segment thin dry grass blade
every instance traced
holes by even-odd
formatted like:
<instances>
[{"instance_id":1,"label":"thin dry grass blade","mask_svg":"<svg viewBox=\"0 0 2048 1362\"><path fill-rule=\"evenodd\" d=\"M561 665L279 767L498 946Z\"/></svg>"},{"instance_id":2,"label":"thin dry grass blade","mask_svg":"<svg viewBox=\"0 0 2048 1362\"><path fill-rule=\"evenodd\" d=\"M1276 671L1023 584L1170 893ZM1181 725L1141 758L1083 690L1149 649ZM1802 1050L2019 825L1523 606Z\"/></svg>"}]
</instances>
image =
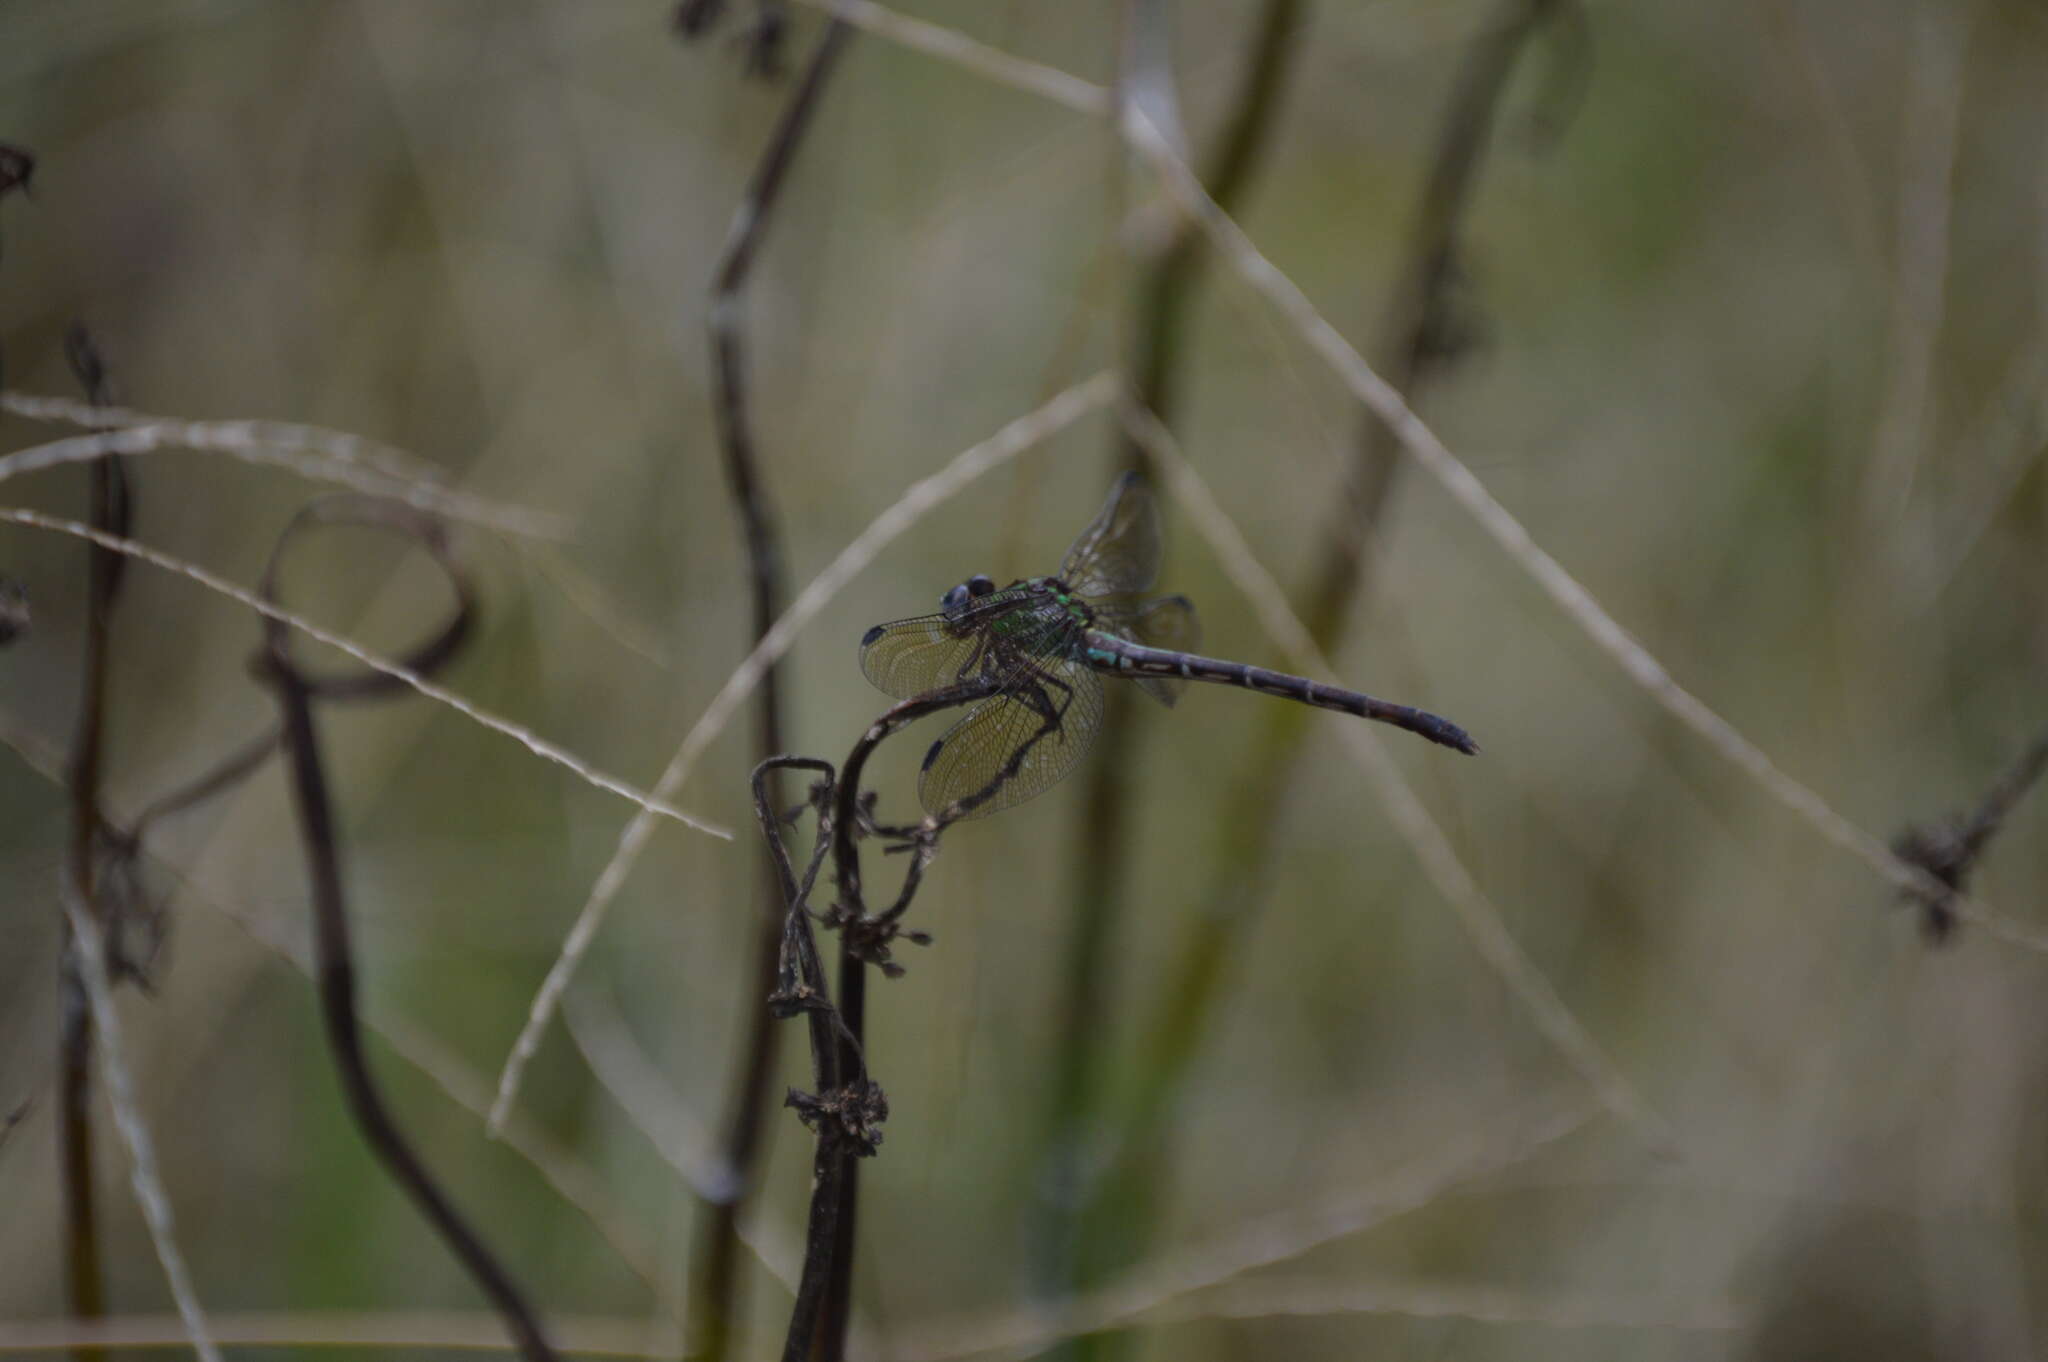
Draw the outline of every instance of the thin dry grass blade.
<instances>
[{"instance_id":1,"label":"thin dry grass blade","mask_svg":"<svg viewBox=\"0 0 2048 1362\"><path fill-rule=\"evenodd\" d=\"M1567 1330L1618 1329L1681 1332L1722 1332L1741 1329L1754 1313L1730 1301L1713 1301L1697 1304L1575 1292L1542 1293L1476 1284L1417 1281L1312 1281L1236 1282L1146 1314L1145 1323L1158 1324L1217 1319L1233 1320L1373 1314Z\"/></svg>"},{"instance_id":2,"label":"thin dry grass blade","mask_svg":"<svg viewBox=\"0 0 2048 1362\"><path fill-rule=\"evenodd\" d=\"M1121 1281L1066 1303L992 1321L946 1322L902 1334L888 1353L895 1362L937 1362L988 1355L1007 1358L1028 1356L1058 1340L1101 1331L1134 1320L1169 1303L1372 1228L1424 1206L1450 1190L1518 1164L1582 1128L1598 1114L1598 1108L1580 1103L1560 1108L1554 1104L1519 1119L1475 1122L1474 1131L1446 1141L1438 1154L1377 1186L1327 1198L1319 1206L1260 1218L1235 1231L1135 1269Z\"/></svg>"},{"instance_id":3,"label":"thin dry grass blade","mask_svg":"<svg viewBox=\"0 0 2048 1362\"><path fill-rule=\"evenodd\" d=\"M176 1239L172 1209L157 1170L153 1143L143 1120L125 1060L118 1013L111 995L104 941L94 918L67 880L61 892L65 913L71 925L81 978L92 1010L96 1046L115 1123L130 1157L132 1187L182 1324L183 1338L205 1362L221 1362Z\"/></svg>"},{"instance_id":4,"label":"thin dry grass blade","mask_svg":"<svg viewBox=\"0 0 2048 1362\"><path fill-rule=\"evenodd\" d=\"M951 29L902 14L869 0L802 0L809 5L914 51L919 51L997 83L1032 94L1081 113L1107 116L1113 106L1109 89L1055 68L1017 57Z\"/></svg>"},{"instance_id":5,"label":"thin dry grass blade","mask_svg":"<svg viewBox=\"0 0 2048 1362\"><path fill-rule=\"evenodd\" d=\"M399 500L480 527L525 538L560 539L567 535L571 522L559 515L496 503L442 485L440 471L422 460L349 433L298 424L266 421L186 421L58 398L0 392L0 409L37 420L58 420L97 428L94 434L47 442L0 457L0 481L47 468L90 461L109 454L136 455L182 450L225 454L245 462L285 467L305 477Z\"/></svg>"},{"instance_id":6,"label":"thin dry grass blade","mask_svg":"<svg viewBox=\"0 0 2048 1362\"><path fill-rule=\"evenodd\" d=\"M306 635L452 709L480 725L516 741L538 757L565 768L589 784L636 805L648 819L666 818L715 837L730 841L731 831L687 812L603 772L527 728L497 716L411 670L372 653L344 637L262 600L254 593L189 562L162 553L138 542L108 535L83 523L22 508L0 508L0 523L13 523L81 538L190 580Z\"/></svg>"}]
</instances>

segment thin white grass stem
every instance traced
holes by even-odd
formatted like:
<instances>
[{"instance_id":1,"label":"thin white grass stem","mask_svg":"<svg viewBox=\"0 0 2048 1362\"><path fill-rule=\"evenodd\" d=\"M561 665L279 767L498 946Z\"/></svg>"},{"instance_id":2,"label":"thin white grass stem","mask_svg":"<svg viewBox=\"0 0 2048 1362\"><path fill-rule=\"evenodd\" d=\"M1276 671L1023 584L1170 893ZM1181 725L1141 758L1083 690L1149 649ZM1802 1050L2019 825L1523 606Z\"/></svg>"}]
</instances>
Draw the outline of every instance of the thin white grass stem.
<instances>
[{"instance_id":1,"label":"thin white grass stem","mask_svg":"<svg viewBox=\"0 0 2048 1362\"><path fill-rule=\"evenodd\" d=\"M1965 57L1975 17L1969 4L1933 6L1918 12L1913 30L1901 143L1888 362L1873 445L1864 469L1863 506L1866 541L1876 547L1900 542L1899 527L1911 508L1913 488L1932 413L1932 383L1949 271L1952 188L1963 105Z\"/></svg>"},{"instance_id":2,"label":"thin white grass stem","mask_svg":"<svg viewBox=\"0 0 2048 1362\"><path fill-rule=\"evenodd\" d=\"M676 662L671 649L648 628L632 618L609 598L604 588L551 544L520 545L520 555L575 608L620 646L663 670L675 670Z\"/></svg>"},{"instance_id":3,"label":"thin white grass stem","mask_svg":"<svg viewBox=\"0 0 2048 1362\"><path fill-rule=\"evenodd\" d=\"M738 1174L719 1152L717 1135L681 1099L632 1035L628 1023L609 996L586 989L571 992L563 998L564 1019L570 1036L594 1077L616 1100L631 1122L703 1201L728 1204L743 1188Z\"/></svg>"},{"instance_id":4,"label":"thin white grass stem","mask_svg":"<svg viewBox=\"0 0 2048 1362\"><path fill-rule=\"evenodd\" d=\"M1102 372L1066 390L955 457L939 471L911 485L802 590L741 663L684 738L655 785L654 799L673 798L701 755L751 695L770 666L785 654L801 630L887 545L931 511L978 478L1114 399L1119 387L1115 375ZM626 824L612 857L595 882L531 1006L529 1016L506 1061L488 1126L494 1133L515 1100L524 1070L538 1047L562 995L650 835L653 822L643 813Z\"/></svg>"},{"instance_id":5,"label":"thin white grass stem","mask_svg":"<svg viewBox=\"0 0 2048 1362\"><path fill-rule=\"evenodd\" d=\"M213 1315L212 1321L219 1343L232 1348L445 1350L493 1354L509 1354L501 1316L482 1312L365 1311L344 1313L289 1312ZM0 1321L0 1355L31 1354L44 1356L68 1349L142 1350L175 1346L184 1340L176 1317L126 1314L90 1323L64 1319ZM679 1350L679 1336L642 1318L556 1315L549 1313L550 1333L565 1356L672 1360Z\"/></svg>"},{"instance_id":6,"label":"thin white grass stem","mask_svg":"<svg viewBox=\"0 0 2048 1362\"><path fill-rule=\"evenodd\" d=\"M1587 1125L1599 1108L1578 1101L1561 1109L1553 1104L1529 1118L1475 1122L1470 1133L1444 1141L1439 1153L1422 1164L1412 1165L1385 1184L1327 1197L1317 1207L1258 1218L1234 1231L1136 1269L1115 1284L1056 1306L988 1321L946 1322L897 1337L888 1355L896 1362L937 1362L988 1355L1003 1358L1027 1358L1058 1340L1117 1327L1181 1298L1366 1231L1422 1207L1455 1188L1512 1167Z\"/></svg>"},{"instance_id":7,"label":"thin white grass stem","mask_svg":"<svg viewBox=\"0 0 2048 1362\"><path fill-rule=\"evenodd\" d=\"M189 1343L204 1362L221 1362L175 1236L173 1213L156 1166L153 1143L141 1115L124 1054L118 1014L112 1000L103 937L73 883L66 877L59 893L72 930L76 961L92 1014L96 1046L115 1123L129 1154L132 1187Z\"/></svg>"},{"instance_id":8,"label":"thin white grass stem","mask_svg":"<svg viewBox=\"0 0 2048 1362\"><path fill-rule=\"evenodd\" d=\"M1028 92L1083 114L1107 115L1113 105L1109 89L1052 67L1020 58L948 28L902 14L870 0L802 0L811 7L830 13L878 36L977 74L995 83Z\"/></svg>"},{"instance_id":9,"label":"thin white grass stem","mask_svg":"<svg viewBox=\"0 0 2048 1362\"><path fill-rule=\"evenodd\" d=\"M341 652L365 666L397 680L484 727L514 740L538 757L561 766L593 786L634 804L647 819L666 818L715 837L731 840L731 831L687 812L603 772L527 728L497 716L406 667L372 653L344 637L266 601L254 593L199 566L76 521L23 508L0 508L0 523L14 523L80 538L188 579Z\"/></svg>"},{"instance_id":10,"label":"thin white grass stem","mask_svg":"<svg viewBox=\"0 0 2048 1362\"><path fill-rule=\"evenodd\" d=\"M87 462L111 454L134 456L182 449L225 454L245 462L281 466L308 478L387 497L509 535L547 539L563 538L571 526L565 517L526 508L505 506L440 485L440 471L428 463L345 432L288 423L261 421L184 421L71 401L0 392L0 409L40 420L61 420L99 428L90 434L44 443L0 457L0 480L65 464Z\"/></svg>"},{"instance_id":11,"label":"thin white grass stem","mask_svg":"<svg viewBox=\"0 0 2048 1362\"><path fill-rule=\"evenodd\" d=\"M1285 1281L1235 1282L1147 1313L1146 1325L1221 1319L1252 1319L1373 1314L1567 1330L1619 1329L1682 1332L1718 1332L1739 1329L1755 1317L1753 1312L1727 1300L1695 1304L1571 1292L1541 1293L1476 1284L1417 1281Z\"/></svg>"},{"instance_id":12,"label":"thin white grass stem","mask_svg":"<svg viewBox=\"0 0 2048 1362\"><path fill-rule=\"evenodd\" d=\"M63 422L94 430L139 426L188 426L209 428L224 432L239 429L254 437L287 447L314 449L340 459L377 469L400 480L440 481L443 472L433 463L394 447L348 432L310 425L263 420L240 420L193 422L118 406L97 406L70 398L0 391L0 410L46 422Z\"/></svg>"},{"instance_id":13,"label":"thin white grass stem","mask_svg":"<svg viewBox=\"0 0 2048 1362\"><path fill-rule=\"evenodd\" d=\"M1376 787L1396 826L1482 956L1529 1013L1537 1027L1616 1115L1647 1133L1653 1144L1670 1145L1670 1128L1649 1109L1523 951L1369 723L1341 724L1341 735ZM1334 670L1278 584L1154 414L1128 402L1122 410L1127 431L1150 452L1194 526L1211 547L1227 575L1252 604L1265 629L1300 672L1334 680Z\"/></svg>"}]
</instances>

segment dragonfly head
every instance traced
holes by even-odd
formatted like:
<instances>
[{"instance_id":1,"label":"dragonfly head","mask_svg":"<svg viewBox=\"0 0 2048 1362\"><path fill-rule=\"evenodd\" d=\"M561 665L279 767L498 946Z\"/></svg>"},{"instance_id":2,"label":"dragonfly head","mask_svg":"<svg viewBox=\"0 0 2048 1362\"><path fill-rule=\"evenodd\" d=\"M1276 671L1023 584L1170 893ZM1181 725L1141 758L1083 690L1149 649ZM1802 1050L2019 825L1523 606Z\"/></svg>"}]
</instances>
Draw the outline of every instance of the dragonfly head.
<instances>
[{"instance_id":1,"label":"dragonfly head","mask_svg":"<svg viewBox=\"0 0 2048 1362\"><path fill-rule=\"evenodd\" d=\"M941 598L942 609L948 614L954 614L961 610L972 600L988 595L996 589L992 579L984 574L976 574L966 581L951 588Z\"/></svg>"}]
</instances>

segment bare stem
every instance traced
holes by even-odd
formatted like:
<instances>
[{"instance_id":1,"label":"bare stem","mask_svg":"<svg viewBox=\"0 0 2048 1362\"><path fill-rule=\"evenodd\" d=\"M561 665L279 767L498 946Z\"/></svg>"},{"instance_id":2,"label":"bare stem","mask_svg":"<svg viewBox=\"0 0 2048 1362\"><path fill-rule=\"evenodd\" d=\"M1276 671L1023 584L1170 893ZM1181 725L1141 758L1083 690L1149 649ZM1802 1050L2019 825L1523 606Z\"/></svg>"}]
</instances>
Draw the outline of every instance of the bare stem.
<instances>
[{"instance_id":1,"label":"bare stem","mask_svg":"<svg viewBox=\"0 0 2048 1362\"><path fill-rule=\"evenodd\" d=\"M61 1156L67 1211L67 1275L73 1315L84 1320L102 1316L104 1300L94 1188L90 1094L93 1025L68 917L61 970L60 1081ZM82 911L99 929L107 926L96 889L96 852L100 827L99 790L104 747L110 625L126 560L96 545L88 550L88 599L77 727L68 772L72 813L67 875ZM118 458L107 455L90 464L90 521L95 529L126 538L131 518L126 475ZM105 367L85 327L75 324L66 337L66 354L89 402L101 406L110 399ZM81 1360L104 1356L98 1348L79 1348L72 1355Z\"/></svg>"},{"instance_id":2,"label":"bare stem","mask_svg":"<svg viewBox=\"0 0 2048 1362\"><path fill-rule=\"evenodd\" d=\"M754 644L758 647L782 613L785 590L779 539L748 416L743 292L784 183L827 80L854 29L835 17L830 23L779 122L736 214L715 274L709 311L715 377L714 406L729 485L747 549ZM764 852L760 870L752 980L740 995L747 1016L727 1118L725 1158L734 1175L731 1194L710 1204L692 1258L686 1357L714 1362L729 1355L738 1310L739 1212L751 1188L764 1133L779 1030L757 999L773 987L784 934L774 855ZM785 750L780 665L772 663L762 673L756 707L756 751L762 762ZM780 809L782 791L777 769L763 770L769 807Z\"/></svg>"},{"instance_id":3,"label":"bare stem","mask_svg":"<svg viewBox=\"0 0 2048 1362\"><path fill-rule=\"evenodd\" d=\"M985 699L1001 690L997 678L983 676L893 705L859 738L835 782L829 762L781 755L760 762L753 775L755 811L786 906L771 1011L778 1018L804 1013L810 1034L814 1092L788 1098L817 1134L804 1260L783 1354L786 1362L837 1362L845 1353L858 1188L855 1160L876 1152L887 1099L869 1076L863 1042L867 967L874 964L895 975L889 949L946 825L962 812L951 808L908 829L877 828L869 817L858 786L866 761L880 743L918 718ZM782 840L782 814L771 793L771 775L787 767L817 771L825 777L810 800L819 817L814 851L799 883ZM912 853L897 901L881 913L870 913L864 902L858 844L863 834L893 837ZM823 920L841 932L838 1005L834 1007L815 942L809 899L828 851L836 868L837 900Z\"/></svg>"},{"instance_id":4,"label":"bare stem","mask_svg":"<svg viewBox=\"0 0 2048 1362\"><path fill-rule=\"evenodd\" d=\"M776 756L757 764L752 779L756 816L767 844L770 863L786 904L777 963L778 982L763 1012L771 1017L801 1011L807 1019L814 1089L822 1102L844 1089L835 1019L812 927L808 898L831 841L835 803L828 797L834 773L829 763L809 758ZM812 1356L823 1306L832 1285L838 1245L836 1223L841 1203L840 1181L845 1171L833 1125L820 1119L814 1158L812 1196L808 1213L804 1260L783 1351L784 1362L805 1362ZM823 775L826 789L816 803L819 824L811 860L801 884L794 875L782 838L782 813L772 794L774 773L789 768L816 770Z\"/></svg>"},{"instance_id":5,"label":"bare stem","mask_svg":"<svg viewBox=\"0 0 2048 1362\"><path fill-rule=\"evenodd\" d=\"M290 657L288 629L268 618L260 674L277 696L290 783L311 885L317 981L325 1025L345 1099L374 1154L418 1206L492 1301L528 1362L558 1362L531 1309L500 1263L456 1209L397 1127L368 1068L356 1003L355 975L340 864L340 849L312 711L312 700L327 687L365 692L399 684L379 673L354 678L312 679ZM328 520L355 519L401 528L417 536L447 566L436 525L392 511L374 520L366 512L332 513L316 504L311 514ZM459 602L452 624L421 652L447 657L466 633L472 603L467 583L455 577ZM281 538L263 582L263 597L273 599L282 549L307 517L303 515Z\"/></svg>"}]
</instances>

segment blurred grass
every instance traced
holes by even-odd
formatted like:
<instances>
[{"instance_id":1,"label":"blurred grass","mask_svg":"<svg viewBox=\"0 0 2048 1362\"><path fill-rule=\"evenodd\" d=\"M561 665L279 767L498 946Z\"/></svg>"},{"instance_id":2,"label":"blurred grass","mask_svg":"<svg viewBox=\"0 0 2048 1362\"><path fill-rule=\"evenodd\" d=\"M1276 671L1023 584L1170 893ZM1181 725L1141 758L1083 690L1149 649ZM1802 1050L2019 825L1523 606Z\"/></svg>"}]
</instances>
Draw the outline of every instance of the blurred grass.
<instances>
[{"instance_id":1,"label":"blurred grass","mask_svg":"<svg viewBox=\"0 0 2048 1362\"><path fill-rule=\"evenodd\" d=\"M57 340L82 315L142 409L321 421L410 448L477 491L577 517L566 557L673 660L664 667L627 648L512 547L465 536L485 583L483 635L450 682L630 780L647 781L735 661L747 609L705 401L704 278L779 92L742 82L730 51L673 47L655 5L27 4L0 45L0 137L41 155L34 200L0 203L0 339L10 388L67 391ZM2039 386L2006 377L2043 334L2047 23L2018 0L1980 4L1965 56L1932 421L1899 523L1860 535L1856 517L1886 375L1903 92L1919 4L1698 7L1590 6L1594 68L1584 107L1547 155L1506 136L1471 220L1472 287L1489 343L1430 403L1450 446L1676 675L1872 832L1967 805L2041 721L2048 669L2048 495ZM1685 1158L1662 1167L1607 1127L1300 1265L1324 1277L1394 1276L1743 1307L1749 1328L1714 1334L1348 1317L1179 1324L1147 1336L1145 1356L2017 1356L2042 1308L2042 963L1973 934L1930 956L1886 891L1664 719L1428 484L1408 479L1390 512L1378 590L1338 665L1358 686L1431 704L1474 728L1487 755L1445 773L1421 750L1400 755L1528 952L1681 1134ZM797 178L753 303L761 431L800 583L910 480L1034 402L1075 311L1099 319L1103 130L880 41L859 42ZM1315 738L1294 768L1265 918L1238 953L1174 1118L1171 1244L1323 1201L1572 1085L1428 891L1336 743ZM889 1143L865 1172L861 1302L886 1326L1017 1304L1080 786L952 835L917 909L939 940L870 1005L875 1065L892 1098ZM196 897L182 904L158 999L127 998L139 1075L203 1300L225 1309L468 1306L469 1290L342 1126L301 976L249 946ZM489 1074L624 817L622 806L423 702L329 718L370 1002L421 1022ZM1366 336L1397 267L1405 209L1462 42L1490 5L1321 7L1247 229L1350 336ZM1191 342L1183 440L1281 581L1301 583L1356 420L1340 387L1237 285L1219 277ZM752 846L661 833L591 962L687 1102L715 1113L729 1064ZM1098 424L978 486L887 554L798 647L789 706L834 760L878 706L852 662L861 628L921 610L1006 543L1048 565L1100 499ZM1252 697L1197 692L1142 740L1130 821L1134 894L1103 1058L1119 1092L1140 1080L1132 1038L1199 903L1217 795L1260 758ZM239 611L138 566L117 624L109 800L130 811L267 715L242 666L258 635ZM651 1303L580 1218L430 1088L379 1053L400 1111L550 1309L632 1314ZM0 770L0 864L16 892L0 926L0 1105L47 1082L60 795L15 765ZM282 473L169 454L138 462L143 539L248 581L305 487ZM604 1171L639 1226L682 1258L689 1202L556 1034L542 1050L527 1109ZM169 829L165 852L215 895L299 925L305 893L270 779ZM79 547L11 530L0 567L30 584L37 630L0 659L14 724L69 732L84 565ZM58 1312L48 1104L0 1147L0 1320ZM418 567L338 539L333 569L294 580L293 605L393 650L438 608ZM932 3L914 12L1098 80L1110 71L1107 23L1093 9ZM1250 0L1182 11L1183 99L1198 135L1215 127ZM1175 528L1164 585L1198 601L1214 651L1269 662L1274 650L1197 542ZM2008 914L2038 920L2048 866L2048 804L2036 796L1996 843L1976 885ZM103 1160L115 1308L161 1310L163 1292L109 1145ZM683 803L742 827L747 738L725 736ZM780 1117L761 1216L796 1224L809 1155ZM57 472L11 489L28 504L76 512L84 479ZM1953 534L1998 467L2026 468L1971 542ZM756 1283L751 1340L774 1338L784 1297ZM1815 74L1861 167L1850 175L1816 108ZM1938 591L1910 589L1927 542L1956 572ZM907 768L880 768L885 807L910 805ZM1100 320L1073 372L1108 353ZM42 437L10 417L6 448Z\"/></svg>"}]
</instances>

